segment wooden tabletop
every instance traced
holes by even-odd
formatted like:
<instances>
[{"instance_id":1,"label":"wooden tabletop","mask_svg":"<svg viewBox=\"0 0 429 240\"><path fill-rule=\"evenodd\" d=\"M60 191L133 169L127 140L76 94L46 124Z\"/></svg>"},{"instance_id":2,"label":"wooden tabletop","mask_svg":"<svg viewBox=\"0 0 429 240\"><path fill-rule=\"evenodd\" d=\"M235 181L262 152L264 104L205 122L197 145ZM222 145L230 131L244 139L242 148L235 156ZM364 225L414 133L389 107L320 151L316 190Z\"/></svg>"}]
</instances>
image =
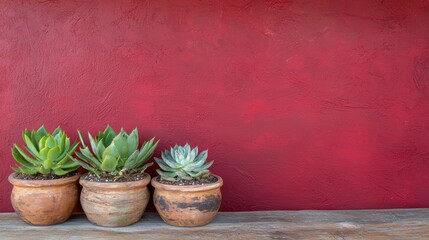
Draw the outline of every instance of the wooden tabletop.
<instances>
[{"instance_id":1,"label":"wooden tabletop","mask_svg":"<svg viewBox=\"0 0 429 240\"><path fill-rule=\"evenodd\" d=\"M0 239L90 239L119 239L123 240L134 239L402 239L429 239L429 209L398 209L394 210L358 210L336 211L272 211L250 212L221 212L211 224L202 227L188 228L182 228L170 226L164 223L156 213L146 213L140 222L128 227L114 228L99 227L89 223L83 214L76 214L68 221L62 224L44 227L27 225L23 222L13 213L0 213Z\"/></svg>"}]
</instances>

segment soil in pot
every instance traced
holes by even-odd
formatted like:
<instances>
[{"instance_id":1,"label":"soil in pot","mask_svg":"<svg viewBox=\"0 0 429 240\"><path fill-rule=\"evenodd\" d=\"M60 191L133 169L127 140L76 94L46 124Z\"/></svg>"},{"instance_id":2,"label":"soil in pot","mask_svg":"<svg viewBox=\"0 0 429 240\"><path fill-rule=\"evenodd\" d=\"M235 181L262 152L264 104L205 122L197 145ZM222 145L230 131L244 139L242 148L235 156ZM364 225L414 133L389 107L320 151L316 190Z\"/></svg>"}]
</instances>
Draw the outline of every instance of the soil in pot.
<instances>
[{"instance_id":1,"label":"soil in pot","mask_svg":"<svg viewBox=\"0 0 429 240\"><path fill-rule=\"evenodd\" d=\"M139 173L125 174L120 176L116 176L108 174L102 175L99 177L94 174L90 173L85 174L83 177L86 180L93 182L129 182L142 180L149 176L148 175L148 174L137 172Z\"/></svg>"},{"instance_id":2,"label":"soil in pot","mask_svg":"<svg viewBox=\"0 0 429 240\"><path fill-rule=\"evenodd\" d=\"M50 225L62 223L69 219L73 210L77 203L79 195L77 181L80 177L80 173L74 173L69 176L60 177L56 176L31 176L15 173L14 173L9 176L9 181L13 186L11 197L12 206L22 220L30 224L37 225Z\"/></svg>"},{"instance_id":3,"label":"soil in pot","mask_svg":"<svg viewBox=\"0 0 429 240\"><path fill-rule=\"evenodd\" d=\"M128 181L110 176L102 176L101 178L97 178L88 174L84 174L79 181L82 186L81 199L81 204L84 211L90 222L100 226L118 227L130 225L140 220L145 210L150 197L147 186L151 179L148 174L128 176L136 181Z\"/></svg>"},{"instance_id":4,"label":"soil in pot","mask_svg":"<svg viewBox=\"0 0 429 240\"><path fill-rule=\"evenodd\" d=\"M162 179L158 176L156 179L156 181L157 181L164 184L171 185L185 186L194 185L192 186L199 185L203 185L217 182L218 180L217 176L211 175L209 177L200 179L186 180L170 181Z\"/></svg>"},{"instance_id":5,"label":"soil in pot","mask_svg":"<svg viewBox=\"0 0 429 240\"><path fill-rule=\"evenodd\" d=\"M15 174L14 178L24 180L50 180L66 178L74 176L79 173L75 172L72 172L74 173L69 173L65 175L60 176L52 174L45 175L38 173L33 175L29 175L21 173L16 173L16 176Z\"/></svg>"},{"instance_id":6,"label":"soil in pot","mask_svg":"<svg viewBox=\"0 0 429 240\"><path fill-rule=\"evenodd\" d=\"M212 176L203 181L182 181L182 183L174 183L169 181L161 180L157 177L152 180L152 184L155 188L154 197L154 203L162 219L168 224L176 226L188 226L188 227L205 225L211 222L216 216L222 200L220 188L223 184L223 180L219 176L213 175Z\"/></svg>"}]
</instances>

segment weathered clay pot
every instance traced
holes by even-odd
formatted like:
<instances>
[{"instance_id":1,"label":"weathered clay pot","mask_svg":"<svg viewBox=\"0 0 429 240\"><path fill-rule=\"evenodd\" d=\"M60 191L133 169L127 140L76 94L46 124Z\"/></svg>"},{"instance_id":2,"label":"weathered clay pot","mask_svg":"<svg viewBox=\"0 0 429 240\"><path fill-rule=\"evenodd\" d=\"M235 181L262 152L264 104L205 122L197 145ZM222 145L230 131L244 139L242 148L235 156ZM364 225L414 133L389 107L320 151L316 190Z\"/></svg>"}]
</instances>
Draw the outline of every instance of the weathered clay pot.
<instances>
[{"instance_id":1,"label":"weathered clay pot","mask_svg":"<svg viewBox=\"0 0 429 240\"><path fill-rule=\"evenodd\" d=\"M216 216L222 200L220 188L223 184L223 180L218 175L213 175L218 178L217 182L209 184L194 186L181 186L164 184L157 181L158 176L151 181L152 185L155 189L154 196L154 203L157 210L163 220L167 223L174 226L184 226L188 227L201 226L205 225L211 222Z\"/></svg>"},{"instance_id":2,"label":"weathered clay pot","mask_svg":"<svg viewBox=\"0 0 429 240\"><path fill-rule=\"evenodd\" d=\"M8 178L9 182L13 185L11 196L12 205L15 211L24 222L35 225L50 225L62 223L69 219L73 210L77 204L79 193L77 184L80 174L77 174L71 177L52 180L23 180L15 178L16 173L12 173Z\"/></svg>"},{"instance_id":3,"label":"weathered clay pot","mask_svg":"<svg viewBox=\"0 0 429 240\"><path fill-rule=\"evenodd\" d=\"M97 225L115 227L125 226L133 224L140 220L147 206L150 197L147 186L152 178L146 173L146 178L138 181L108 183L98 182L91 182L84 179L84 176L81 177L79 182L83 186L80 199L82 207L89 221Z\"/></svg>"}]
</instances>

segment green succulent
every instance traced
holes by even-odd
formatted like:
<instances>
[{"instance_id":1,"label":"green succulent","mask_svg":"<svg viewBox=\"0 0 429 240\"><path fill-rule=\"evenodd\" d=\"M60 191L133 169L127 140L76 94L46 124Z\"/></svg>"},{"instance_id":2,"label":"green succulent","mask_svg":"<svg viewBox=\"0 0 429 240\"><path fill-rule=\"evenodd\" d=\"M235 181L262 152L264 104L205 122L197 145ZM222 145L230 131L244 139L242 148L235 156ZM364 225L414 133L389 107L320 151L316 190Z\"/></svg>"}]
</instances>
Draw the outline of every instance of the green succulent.
<instances>
[{"instance_id":1,"label":"green succulent","mask_svg":"<svg viewBox=\"0 0 429 240\"><path fill-rule=\"evenodd\" d=\"M30 131L26 129L24 130L22 135L23 139L26 144L25 149L27 150L28 154L15 144L12 149L12 156L21 166L17 168L13 168L14 171L30 175L34 175L38 173L45 175L51 174L58 175L63 175L75 171L79 168L79 165L74 162L70 159L70 155L74 152L78 144L77 142L70 146L70 140L60 127L56 128L51 135L43 126L36 131L34 130Z\"/></svg>"},{"instance_id":2,"label":"green succulent","mask_svg":"<svg viewBox=\"0 0 429 240\"><path fill-rule=\"evenodd\" d=\"M189 143L184 146L175 145L170 151L166 150L162 153L162 159L155 158L155 160L161 169L156 170L162 179L171 181L184 180L189 180L203 178L210 176L210 172L208 169L215 161L206 162L208 154L208 149L198 154L198 146L191 150Z\"/></svg>"},{"instance_id":3,"label":"green succulent","mask_svg":"<svg viewBox=\"0 0 429 240\"><path fill-rule=\"evenodd\" d=\"M74 161L81 166L99 177L103 174L109 174L115 176L119 176L125 173L132 173L139 172L143 173L147 167L151 166L154 163L149 163L145 164L152 155L159 142L160 141L154 142L155 138L145 142L142 144L140 149L138 149L139 142L138 131L136 127L129 135L122 129L118 134L108 125L105 130L99 133L95 139L89 132L88 134L90 145L86 145L81 133L78 131L81 143L84 148L80 148L80 152L76 152L78 159L73 158Z\"/></svg>"}]
</instances>

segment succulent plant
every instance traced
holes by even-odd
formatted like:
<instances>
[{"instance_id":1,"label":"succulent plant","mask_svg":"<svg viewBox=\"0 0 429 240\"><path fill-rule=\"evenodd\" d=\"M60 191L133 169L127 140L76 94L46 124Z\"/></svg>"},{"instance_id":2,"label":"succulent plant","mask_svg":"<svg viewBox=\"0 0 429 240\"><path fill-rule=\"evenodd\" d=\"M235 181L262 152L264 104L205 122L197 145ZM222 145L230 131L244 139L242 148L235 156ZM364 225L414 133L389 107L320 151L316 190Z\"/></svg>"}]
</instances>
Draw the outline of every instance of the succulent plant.
<instances>
[{"instance_id":1,"label":"succulent plant","mask_svg":"<svg viewBox=\"0 0 429 240\"><path fill-rule=\"evenodd\" d=\"M136 127L129 135L122 129L118 134L108 125L105 130L99 133L95 139L89 132L88 134L90 146L86 145L81 133L78 131L83 148L80 148L80 152L76 152L78 159L73 158L73 160L81 166L99 177L103 174L109 174L115 176L132 173L139 172L143 173L147 167L151 166L154 163L149 163L145 164L152 155L159 142L160 141L154 142L155 138L145 142L142 144L140 149L138 149L139 142L138 131Z\"/></svg>"},{"instance_id":2,"label":"succulent plant","mask_svg":"<svg viewBox=\"0 0 429 240\"><path fill-rule=\"evenodd\" d=\"M25 149L27 150L28 154L15 144L12 149L12 156L21 166L17 168L13 168L14 171L30 175L34 175L38 173L45 175L51 174L58 175L64 175L77 170L80 166L71 160L70 156L75 150L78 144L77 142L70 146L70 140L60 127L56 128L51 135L43 126L36 131L34 130L30 131L26 129L24 130L22 135L23 139L26 144Z\"/></svg>"},{"instance_id":3,"label":"succulent plant","mask_svg":"<svg viewBox=\"0 0 429 240\"><path fill-rule=\"evenodd\" d=\"M210 172L208 169L213 163L215 161L206 162L208 154L208 149L198 154L198 146L191 150L189 143L184 146L175 145L170 151L166 150L162 153L162 159L155 158L155 160L161 169L156 170L162 179L172 181L185 180L189 180L203 178L210 176Z\"/></svg>"}]
</instances>

